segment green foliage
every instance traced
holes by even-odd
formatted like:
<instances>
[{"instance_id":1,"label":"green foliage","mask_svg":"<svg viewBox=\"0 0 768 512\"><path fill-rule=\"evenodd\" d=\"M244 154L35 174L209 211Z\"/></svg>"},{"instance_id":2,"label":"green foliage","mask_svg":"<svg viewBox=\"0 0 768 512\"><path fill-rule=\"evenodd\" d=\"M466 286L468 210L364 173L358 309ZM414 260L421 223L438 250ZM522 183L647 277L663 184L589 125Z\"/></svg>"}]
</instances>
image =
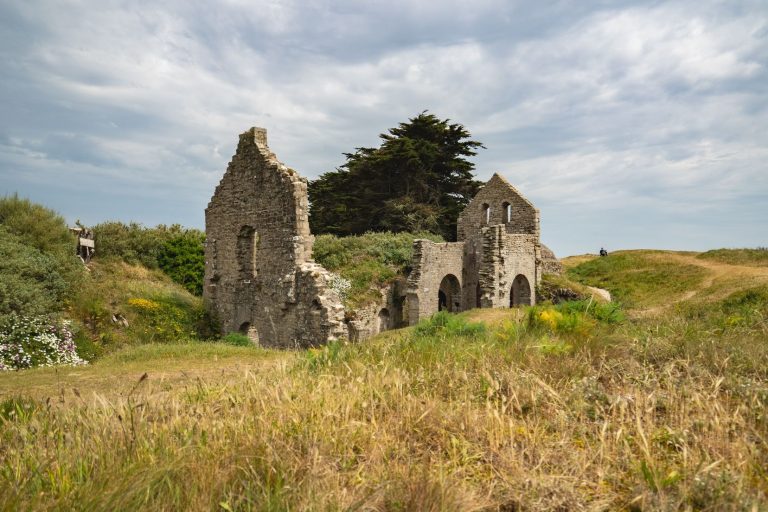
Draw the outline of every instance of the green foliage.
<instances>
[{"instance_id":1,"label":"green foliage","mask_svg":"<svg viewBox=\"0 0 768 512\"><path fill-rule=\"evenodd\" d=\"M430 318L419 323L414 330L415 336L455 336L473 338L477 338L486 334L486 325L482 323L468 321L464 316L460 316L443 311L441 311L431 316Z\"/></svg>"},{"instance_id":2,"label":"green foliage","mask_svg":"<svg viewBox=\"0 0 768 512\"><path fill-rule=\"evenodd\" d=\"M0 321L11 315L27 318L53 316L65 307L69 291L75 287L82 275L82 266L75 256L75 242L63 219L53 211L14 195L0 199Z\"/></svg>"},{"instance_id":3,"label":"green foliage","mask_svg":"<svg viewBox=\"0 0 768 512\"><path fill-rule=\"evenodd\" d=\"M205 266L204 245L205 235L197 230L187 230L187 231L165 242L158 256L158 266L177 283L183 285L191 294L202 296Z\"/></svg>"},{"instance_id":4,"label":"green foliage","mask_svg":"<svg viewBox=\"0 0 768 512\"><path fill-rule=\"evenodd\" d=\"M312 257L327 269L350 281L351 286L347 294L347 306L357 307L378 297L377 287L390 281L397 276L405 276L410 271L413 243L414 239L421 238L437 241L442 241L440 236L428 233L368 233L358 236L339 237L332 235L321 235L316 238Z\"/></svg>"},{"instance_id":5,"label":"green foliage","mask_svg":"<svg viewBox=\"0 0 768 512\"><path fill-rule=\"evenodd\" d=\"M311 208L310 224L314 233L341 235L360 234L370 231L432 231L450 240L455 239L457 216L482 185L473 176L474 165L465 158L476 155L475 149L482 147L481 143L470 139L470 134L461 124L452 124L424 111L417 116L381 135L382 145L378 148L359 148L353 153L346 153L347 162L336 170L326 173L308 185Z\"/></svg>"},{"instance_id":6,"label":"green foliage","mask_svg":"<svg viewBox=\"0 0 768 512\"><path fill-rule=\"evenodd\" d=\"M255 346L248 336L236 332L229 333L220 339L221 341L229 345L242 347Z\"/></svg>"},{"instance_id":7,"label":"green foliage","mask_svg":"<svg viewBox=\"0 0 768 512\"><path fill-rule=\"evenodd\" d=\"M23 317L42 317L61 310L64 306L66 295L70 285L65 274L61 272L60 261L54 256L23 243L19 237L9 234L4 226L0 226L0 320L12 315Z\"/></svg>"},{"instance_id":8,"label":"green foliage","mask_svg":"<svg viewBox=\"0 0 768 512\"><path fill-rule=\"evenodd\" d=\"M676 295L684 293L702 282L706 273L705 269L698 266L678 263L664 258L663 252L653 251L625 251L613 253L606 257L592 259L567 270L568 277L586 284L610 290L612 298L628 306L645 306L666 303Z\"/></svg>"},{"instance_id":9,"label":"green foliage","mask_svg":"<svg viewBox=\"0 0 768 512\"><path fill-rule=\"evenodd\" d=\"M101 258L116 258L130 264L141 264L150 269L160 268L159 260L162 253L167 250L166 245L170 241L187 237L193 241L197 239L204 240L204 233L198 230L184 228L177 224L169 226L159 225L153 228L145 227L138 223L132 222L128 224L115 221L109 221L94 226L93 230L96 243L97 253Z\"/></svg>"},{"instance_id":10,"label":"green foliage","mask_svg":"<svg viewBox=\"0 0 768 512\"><path fill-rule=\"evenodd\" d=\"M196 303L189 298L177 293L155 295L150 298L129 298L127 304L142 321L130 326L130 331L136 341L142 343L173 342L179 339L196 337L196 324L202 312Z\"/></svg>"},{"instance_id":11,"label":"green foliage","mask_svg":"<svg viewBox=\"0 0 768 512\"><path fill-rule=\"evenodd\" d=\"M76 242L74 235L70 232L63 218L55 212L41 205L33 203L27 199L21 199L16 195L0 198L0 225L4 226L8 233L16 235L21 243L46 254L51 254L58 258L75 254Z\"/></svg>"},{"instance_id":12,"label":"green foliage","mask_svg":"<svg viewBox=\"0 0 768 512\"><path fill-rule=\"evenodd\" d=\"M204 272L204 246L205 234L199 230L183 228L177 224L169 226L159 225L153 228L145 227L138 223L106 222L96 225L93 229L96 242L97 254L100 259L118 259L130 264L140 264L151 269L160 268L174 280L195 295L202 295L202 287Z\"/></svg>"},{"instance_id":13,"label":"green foliage","mask_svg":"<svg viewBox=\"0 0 768 512\"><path fill-rule=\"evenodd\" d=\"M705 260L709 260L734 265L761 266L768 266L768 247L760 247L756 248L730 249L720 249L707 251L698 255L697 258Z\"/></svg>"}]
</instances>

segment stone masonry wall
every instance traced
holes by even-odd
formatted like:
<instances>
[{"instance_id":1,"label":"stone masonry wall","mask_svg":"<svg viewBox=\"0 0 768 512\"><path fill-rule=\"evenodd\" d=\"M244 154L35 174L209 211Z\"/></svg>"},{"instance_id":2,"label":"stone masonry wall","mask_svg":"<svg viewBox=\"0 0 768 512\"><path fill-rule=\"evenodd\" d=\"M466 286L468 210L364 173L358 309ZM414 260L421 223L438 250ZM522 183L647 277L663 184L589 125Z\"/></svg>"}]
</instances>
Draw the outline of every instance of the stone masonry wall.
<instances>
[{"instance_id":1,"label":"stone masonry wall","mask_svg":"<svg viewBox=\"0 0 768 512\"><path fill-rule=\"evenodd\" d=\"M485 227L503 224L507 233L521 233L539 235L539 214L537 209L500 175L495 174L471 201L459 216L457 227L457 240L463 241L477 234ZM511 204L511 217L507 219L504 204ZM485 205L489 206L489 214L486 214Z\"/></svg>"},{"instance_id":2,"label":"stone masonry wall","mask_svg":"<svg viewBox=\"0 0 768 512\"><path fill-rule=\"evenodd\" d=\"M408 278L407 309L408 325L415 325L419 320L427 317L438 311L438 294L441 282L449 274L455 276L463 290L463 280L464 243L459 242L447 243L437 243L427 240L415 240L412 270Z\"/></svg>"},{"instance_id":3,"label":"stone masonry wall","mask_svg":"<svg viewBox=\"0 0 768 512\"><path fill-rule=\"evenodd\" d=\"M348 313L352 317L347 323L350 341L361 341L387 330L408 326L407 314L404 310L407 290L407 280L399 278L379 290L380 300Z\"/></svg>"},{"instance_id":4,"label":"stone masonry wall","mask_svg":"<svg viewBox=\"0 0 768 512\"><path fill-rule=\"evenodd\" d=\"M535 304L535 287L539 280L537 258L538 239L535 235L525 234L510 234L505 232L503 224L483 229L483 260L480 271L481 299L481 307L510 307L513 282L517 276L524 276L529 288L530 304Z\"/></svg>"},{"instance_id":5,"label":"stone masonry wall","mask_svg":"<svg viewBox=\"0 0 768 512\"><path fill-rule=\"evenodd\" d=\"M223 332L241 331L266 347L302 347L322 344L331 339L346 336L343 307L336 293L328 288L328 271L311 261L313 238L309 230L307 188L306 180L277 160L267 147L266 129L252 128L241 135L236 153L231 161L206 210L206 267L204 289L205 304L219 317Z\"/></svg>"}]
</instances>

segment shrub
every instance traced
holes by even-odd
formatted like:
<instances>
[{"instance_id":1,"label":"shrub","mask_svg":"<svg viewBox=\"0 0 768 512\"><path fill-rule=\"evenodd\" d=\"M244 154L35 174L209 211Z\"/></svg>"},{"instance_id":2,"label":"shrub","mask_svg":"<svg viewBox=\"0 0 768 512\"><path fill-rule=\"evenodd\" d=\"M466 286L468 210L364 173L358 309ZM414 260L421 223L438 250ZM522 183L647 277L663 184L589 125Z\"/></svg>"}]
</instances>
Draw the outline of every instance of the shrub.
<instances>
[{"instance_id":1,"label":"shrub","mask_svg":"<svg viewBox=\"0 0 768 512\"><path fill-rule=\"evenodd\" d=\"M245 347L250 346L254 346L253 341L247 336L237 332L231 332L221 338L222 342L230 345L237 346Z\"/></svg>"},{"instance_id":2,"label":"shrub","mask_svg":"<svg viewBox=\"0 0 768 512\"><path fill-rule=\"evenodd\" d=\"M468 337L478 337L486 333L486 325L478 322L471 322L462 316L452 314L445 311L441 311L436 313L426 320L419 323L416 327L414 332L418 336L433 336L438 335Z\"/></svg>"},{"instance_id":3,"label":"shrub","mask_svg":"<svg viewBox=\"0 0 768 512\"><path fill-rule=\"evenodd\" d=\"M64 322L56 323L47 322L40 319L30 319L11 316L6 319L0 327L0 370L16 370L39 366L70 365L74 366L85 364L85 361L78 356L72 333L68 324Z\"/></svg>"},{"instance_id":4,"label":"shrub","mask_svg":"<svg viewBox=\"0 0 768 512\"><path fill-rule=\"evenodd\" d=\"M151 298L141 297L128 298L127 303L138 320L133 322L128 329L135 341L143 343L163 343L172 342L187 338L195 338L197 334L197 327L203 314L202 305L198 303L194 304L180 295L157 295Z\"/></svg>"},{"instance_id":5,"label":"shrub","mask_svg":"<svg viewBox=\"0 0 768 512\"><path fill-rule=\"evenodd\" d=\"M182 234L176 236L165 242L158 255L157 261L160 269L168 275L172 280L181 285L194 295L202 296L205 267L204 246L205 234L196 230L187 230Z\"/></svg>"},{"instance_id":6,"label":"shrub","mask_svg":"<svg viewBox=\"0 0 768 512\"><path fill-rule=\"evenodd\" d=\"M0 226L0 321L11 315L22 317L35 317L47 315L62 309L70 286L71 273L62 271L60 261L54 256L23 243L20 237L8 233L4 226Z\"/></svg>"},{"instance_id":7,"label":"shrub","mask_svg":"<svg viewBox=\"0 0 768 512\"><path fill-rule=\"evenodd\" d=\"M8 232L18 237L21 243L42 252L62 256L75 254L75 239L63 218L55 212L41 205L33 203L27 199L21 199L16 195L0 198L0 225L4 226Z\"/></svg>"}]
</instances>

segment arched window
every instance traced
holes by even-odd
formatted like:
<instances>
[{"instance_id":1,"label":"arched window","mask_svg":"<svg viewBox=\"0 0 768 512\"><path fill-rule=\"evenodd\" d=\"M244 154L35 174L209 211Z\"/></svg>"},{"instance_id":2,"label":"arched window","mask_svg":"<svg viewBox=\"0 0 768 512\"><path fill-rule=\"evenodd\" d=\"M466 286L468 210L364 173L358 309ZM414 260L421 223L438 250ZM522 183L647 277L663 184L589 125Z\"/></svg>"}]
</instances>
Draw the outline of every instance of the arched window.
<instances>
[{"instance_id":1,"label":"arched window","mask_svg":"<svg viewBox=\"0 0 768 512\"><path fill-rule=\"evenodd\" d=\"M379 319L379 332L387 331L390 327L390 316L389 312L387 308L384 308L379 311L378 317Z\"/></svg>"},{"instance_id":2,"label":"arched window","mask_svg":"<svg viewBox=\"0 0 768 512\"><path fill-rule=\"evenodd\" d=\"M502 205L503 217L503 223L506 224L510 222L511 222L512 214L512 207L510 203L505 201Z\"/></svg>"},{"instance_id":3,"label":"arched window","mask_svg":"<svg viewBox=\"0 0 768 512\"><path fill-rule=\"evenodd\" d=\"M490 223L490 213L491 213L489 204L485 203L487 204L483 204L483 221L484 225L489 225Z\"/></svg>"}]
</instances>

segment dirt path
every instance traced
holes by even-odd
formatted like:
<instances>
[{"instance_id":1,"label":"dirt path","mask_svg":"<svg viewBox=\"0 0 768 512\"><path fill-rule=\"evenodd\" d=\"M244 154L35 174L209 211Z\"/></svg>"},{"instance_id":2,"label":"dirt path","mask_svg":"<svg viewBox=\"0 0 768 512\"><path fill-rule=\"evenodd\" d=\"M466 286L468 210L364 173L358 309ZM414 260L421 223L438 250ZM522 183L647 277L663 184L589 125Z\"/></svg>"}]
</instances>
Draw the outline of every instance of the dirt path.
<instances>
[{"instance_id":1,"label":"dirt path","mask_svg":"<svg viewBox=\"0 0 768 512\"><path fill-rule=\"evenodd\" d=\"M707 274L704 279L697 287L674 299L662 305L649 308L639 309L632 312L633 317L643 317L654 316L665 311L676 304L692 299L706 292L709 300L715 300L723 298L737 290L744 288L745 281L751 281L751 286L768 283L768 267L760 267L728 264L710 260L700 259L693 255L674 253L661 253L647 256L651 258L655 258L667 261L672 260L682 264L698 266L706 270ZM716 283L725 285L714 294L711 290ZM728 283L733 283L729 287Z\"/></svg>"}]
</instances>

